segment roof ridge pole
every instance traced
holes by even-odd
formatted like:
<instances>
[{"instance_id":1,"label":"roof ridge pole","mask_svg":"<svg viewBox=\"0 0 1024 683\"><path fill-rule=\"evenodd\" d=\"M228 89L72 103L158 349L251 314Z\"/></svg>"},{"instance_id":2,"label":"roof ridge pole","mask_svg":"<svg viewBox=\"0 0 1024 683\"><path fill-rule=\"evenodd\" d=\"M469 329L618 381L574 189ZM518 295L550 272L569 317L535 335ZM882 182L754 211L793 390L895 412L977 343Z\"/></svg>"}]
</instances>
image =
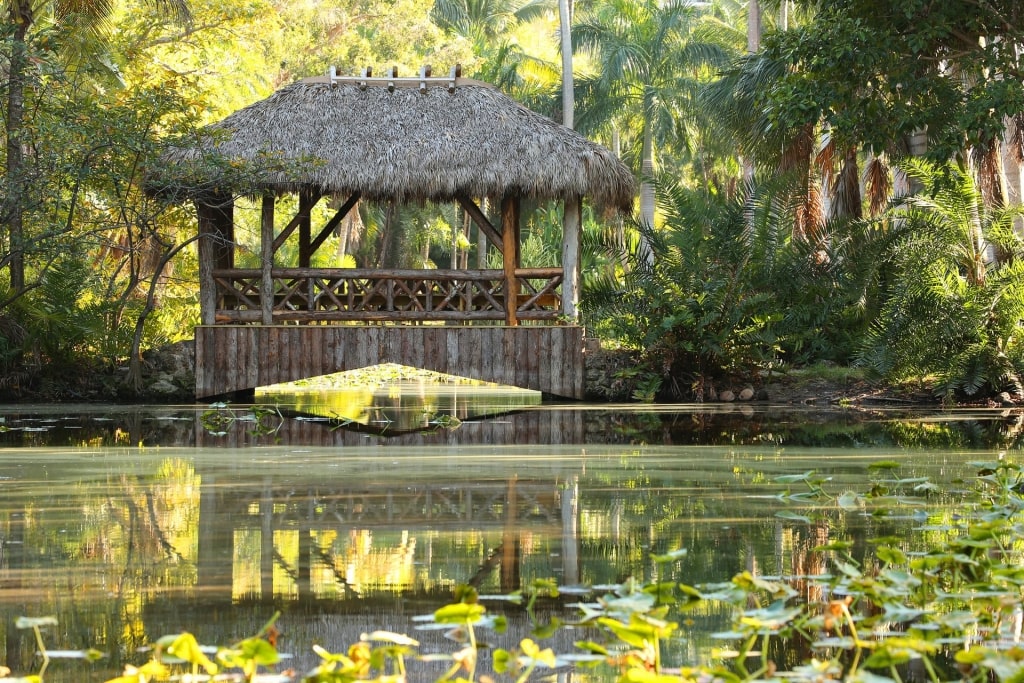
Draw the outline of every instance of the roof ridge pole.
<instances>
[{"instance_id":1,"label":"roof ridge pole","mask_svg":"<svg viewBox=\"0 0 1024 683\"><path fill-rule=\"evenodd\" d=\"M459 77L461 77L461 64L457 64L451 67L449 81L448 89L449 93L454 93L456 86L456 82Z\"/></svg>"},{"instance_id":2,"label":"roof ridge pole","mask_svg":"<svg viewBox=\"0 0 1024 683\"><path fill-rule=\"evenodd\" d=\"M420 68L420 82L419 89L422 94L425 94L427 90L427 84L426 79L431 77L432 68L430 64L426 64Z\"/></svg>"}]
</instances>

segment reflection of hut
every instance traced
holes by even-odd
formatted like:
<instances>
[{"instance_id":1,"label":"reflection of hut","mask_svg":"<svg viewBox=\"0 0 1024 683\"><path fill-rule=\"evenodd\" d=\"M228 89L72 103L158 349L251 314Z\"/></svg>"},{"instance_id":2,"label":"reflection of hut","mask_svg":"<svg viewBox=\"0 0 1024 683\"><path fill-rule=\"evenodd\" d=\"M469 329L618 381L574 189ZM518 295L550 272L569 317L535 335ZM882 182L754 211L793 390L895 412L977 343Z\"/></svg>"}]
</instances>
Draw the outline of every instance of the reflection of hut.
<instances>
[{"instance_id":1,"label":"reflection of hut","mask_svg":"<svg viewBox=\"0 0 1024 683\"><path fill-rule=\"evenodd\" d=\"M387 78L313 77L288 86L210 127L205 138L166 153L162 170L151 175L150 188L168 197L191 197L199 212L202 329L197 330L197 395L204 396L389 360L379 349L407 346L392 323L440 321L450 324L485 321L511 328L523 321L575 321L579 282L579 206L583 196L602 206L628 210L634 197L631 172L610 152L549 119L524 108L489 85L455 75L449 77ZM406 202L458 202L502 257L502 269L390 270L310 268L310 259L361 198ZM299 323L325 330L342 321L388 323L387 340L361 358L338 363L326 357L312 366L285 372L260 367L240 373L257 375L238 383L216 371L227 359L203 358L202 349L245 344L241 337L257 337L250 327ZM520 268L519 214L522 199L563 202L566 206L561 266ZM234 268L233 198L238 194L262 197L261 268L246 270ZM477 363L472 367L452 367L448 359L397 356L396 362L576 396L580 391L538 383L525 384L503 371L488 371L481 366L514 366L518 363ZM298 194L298 211L284 226L275 225L275 197ZM313 230L311 208L328 195L341 204L332 219ZM296 234L298 263L285 265L274 261L282 245ZM548 346L570 346L577 356L581 345L562 325ZM451 346L454 333L438 326L430 339L412 344ZM316 341L331 346L356 344L336 329ZM490 198L500 207L500 221L492 222L480 208L479 199ZM235 358L266 358L270 342L259 349L230 351ZM491 336L472 342L498 350L508 341ZM216 328L245 325L230 341ZM569 356L557 362L578 365Z\"/></svg>"}]
</instances>

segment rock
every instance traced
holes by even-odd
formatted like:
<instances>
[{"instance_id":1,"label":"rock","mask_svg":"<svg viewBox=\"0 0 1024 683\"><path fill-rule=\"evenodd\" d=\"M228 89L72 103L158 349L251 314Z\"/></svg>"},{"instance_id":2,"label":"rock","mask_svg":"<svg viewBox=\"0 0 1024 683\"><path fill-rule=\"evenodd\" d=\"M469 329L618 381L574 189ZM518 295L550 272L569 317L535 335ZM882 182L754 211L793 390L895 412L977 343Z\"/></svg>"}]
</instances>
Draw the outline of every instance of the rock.
<instances>
[{"instance_id":1,"label":"rock","mask_svg":"<svg viewBox=\"0 0 1024 683\"><path fill-rule=\"evenodd\" d=\"M615 349L602 349L596 340L585 341L586 368L586 380L585 394L589 400L606 401L629 401L636 386L636 374L629 372L637 367L638 354L632 351Z\"/></svg>"},{"instance_id":2,"label":"rock","mask_svg":"<svg viewBox=\"0 0 1024 683\"><path fill-rule=\"evenodd\" d=\"M720 392L718 396L718 400L724 402L730 402L734 401L736 397L733 391L725 390Z\"/></svg>"},{"instance_id":3,"label":"rock","mask_svg":"<svg viewBox=\"0 0 1024 683\"><path fill-rule=\"evenodd\" d=\"M162 378L147 387L149 393L161 395L173 395L178 393L182 390L172 382L165 378Z\"/></svg>"},{"instance_id":4,"label":"rock","mask_svg":"<svg viewBox=\"0 0 1024 683\"><path fill-rule=\"evenodd\" d=\"M746 387L740 392L738 396L739 400L744 401L749 401L754 398L755 393L752 387Z\"/></svg>"}]
</instances>

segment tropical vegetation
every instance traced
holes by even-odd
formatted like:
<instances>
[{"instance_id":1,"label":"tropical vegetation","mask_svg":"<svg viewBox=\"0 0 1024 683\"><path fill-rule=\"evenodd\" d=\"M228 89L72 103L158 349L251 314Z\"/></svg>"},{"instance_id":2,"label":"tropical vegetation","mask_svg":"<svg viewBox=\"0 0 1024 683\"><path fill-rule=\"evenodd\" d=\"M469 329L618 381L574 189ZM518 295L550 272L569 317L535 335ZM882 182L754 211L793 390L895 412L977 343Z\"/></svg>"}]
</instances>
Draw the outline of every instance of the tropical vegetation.
<instances>
[{"instance_id":1,"label":"tropical vegetation","mask_svg":"<svg viewBox=\"0 0 1024 683\"><path fill-rule=\"evenodd\" d=\"M4 143L0 227L0 390L8 397L75 397L100 376L124 376L126 396L134 387L140 353L187 338L197 318L195 220L190 207L165 204L142 191L142 178L164 146L296 79L337 66L343 73L395 65L404 73L461 63L465 73L494 83L531 108L567 122L612 149L635 171L640 190L634 218L584 212L586 255L581 321L606 345L639 353L640 363L624 378L639 398L714 398L720 387L758 383L765 374L819 362L861 366L890 382L922 380L943 400L1024 399L1022 321L1020 188L1024 155L1024 84L1020 59L1024 12L1015 0L886 3L875 0L716 0L712 2L596 0L557 4L551 0L348 0L328 7L295 1L227 0L205 3L82 0L35 4L10 0L2 16ZM407 207L398 213L361 201L359 219L334 249L348 264L486 265L464 217L450 207ZM560 253L559 212L532 206L525 215L525 256Z\"/></svg>"}]
</instances>

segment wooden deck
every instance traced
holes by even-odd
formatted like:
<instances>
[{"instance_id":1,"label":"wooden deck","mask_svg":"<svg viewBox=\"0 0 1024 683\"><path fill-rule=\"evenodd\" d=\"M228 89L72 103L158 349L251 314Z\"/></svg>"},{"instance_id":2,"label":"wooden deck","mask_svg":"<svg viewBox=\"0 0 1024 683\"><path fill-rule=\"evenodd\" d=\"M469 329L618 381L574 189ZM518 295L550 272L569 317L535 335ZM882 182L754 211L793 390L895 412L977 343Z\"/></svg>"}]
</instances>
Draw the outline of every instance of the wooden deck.
<instances>
[{"instance_id":1,"label":"wooden deck","mask_svg":"<svg viewBox=\"0 0 1024 683\"><path fill-rule=\"evenodd\" d=\"M386 363L393 363L539 391L555 397L583 399L584 389L583 327L576 326L486 326L315 324L311 325L218 325L196 327L196 397L202 399L249 391L261 386Z\"/></svg>"}]
</instances>

